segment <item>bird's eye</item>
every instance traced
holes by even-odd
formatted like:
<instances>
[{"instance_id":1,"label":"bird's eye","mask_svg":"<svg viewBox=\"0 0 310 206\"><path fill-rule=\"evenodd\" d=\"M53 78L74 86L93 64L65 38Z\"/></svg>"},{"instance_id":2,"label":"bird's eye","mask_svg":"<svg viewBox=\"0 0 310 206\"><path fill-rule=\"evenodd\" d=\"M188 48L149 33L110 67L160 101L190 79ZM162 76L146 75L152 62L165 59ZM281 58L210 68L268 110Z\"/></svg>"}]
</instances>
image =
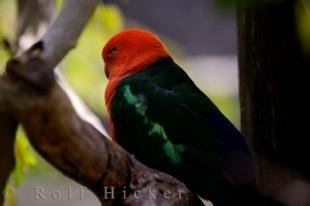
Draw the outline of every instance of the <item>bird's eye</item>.
<instances>
[{"instance_id":1,"label":"bird's eye","mask_svg":"<svg viewBox=\"0 0 310 206\"><path fill-rule=\"evenodd\" d=\"M113 47L115 48L112 48L109 50L108 57L111 58L115 56L118 50L116 49L118 48Z\"/></svg>"}]
</instances>

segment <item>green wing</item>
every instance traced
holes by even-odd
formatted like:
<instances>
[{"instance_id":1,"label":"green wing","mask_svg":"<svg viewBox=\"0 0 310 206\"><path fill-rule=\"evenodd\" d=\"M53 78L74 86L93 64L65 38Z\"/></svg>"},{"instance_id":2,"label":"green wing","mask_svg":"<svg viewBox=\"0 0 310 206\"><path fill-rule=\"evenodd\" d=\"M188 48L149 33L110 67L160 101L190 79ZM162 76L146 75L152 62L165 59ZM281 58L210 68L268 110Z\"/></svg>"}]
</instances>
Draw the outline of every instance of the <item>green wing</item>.
<instances>
[{"instance_id":1,"label":"green wing","mask_svg":"<svg viewBox=\"0 0 310 206\"><path fill-rule=\"evenodd\" d=\"M168 137L163 126L159 121L155 121L151 116L147 114L147 106L145 100L145 95L141 94L136 95L132 93L131 89L129 85L124 85L122 89L123 91L124 101L127 107L131 107L131 109L135 110L136 115L140 116L144 120L139 124L143 127L149 128L145 136L147 138L153 138L157 139L156 141L161 142L162 146L154 155L157 156L159 152L164 152L165 156L170 159L171 164L181 164L181 158L182 154L185 150L185 145L181 144L173 143ZM141 143L143 144L143 140ZM137 151L132 151L135 152Z\"/></svg>"},{"instance_id":2,"label":"green wing","mask_svg":"<svg viewBox=\"0 0 310 206\"><path fill-rule=\"evenodd\" d=\"M117 141L125 148L145 164L156 169L166 172L180 179L195 190L203 192L212 189L217 185L245 182L252 180L254 173L253 159L241 135L234 127L221 113L205 94L200 91L181 68L172 62L161 62L142 72L128 77L122 81L117 90L113 99L111 112Z\"/></svg>"}]
</instances>

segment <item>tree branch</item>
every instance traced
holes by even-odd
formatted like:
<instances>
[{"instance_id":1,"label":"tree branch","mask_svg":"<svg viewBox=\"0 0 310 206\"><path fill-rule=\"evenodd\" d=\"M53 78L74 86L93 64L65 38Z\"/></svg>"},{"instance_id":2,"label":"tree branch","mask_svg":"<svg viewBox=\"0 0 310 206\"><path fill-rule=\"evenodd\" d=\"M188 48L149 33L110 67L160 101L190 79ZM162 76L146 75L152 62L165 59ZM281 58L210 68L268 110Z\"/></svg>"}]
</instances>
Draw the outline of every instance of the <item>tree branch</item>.
<instances>
[{"instance_id":1,"label":"tree branch","mask_svg":"<svg viewBox=\"0 0 310 206\"><path fill-rule=\"evenodd\" d=\"M73 48L77 41L85 25L91 16L97 5L97 0L79 1L81 0L66 0L62 10L58 17L48 30L41 41L43 47L45 44L50 45L44 49L41 54L48 63L57 70L55 66L69 50ZM55 2L51 0L26 0L18 0L19 6L17 8L27 14L21 14L19 19L23 22L32 22L34 25L27 29L19 23L17 31L17 36L23 40L19 45L22 50L31 46L34 40L41 36L46 29L46 26L50 24L55 10L54 6ZM88 107L70 86L67 82L62 72L56 72L60 84L70 99L75 109L81 118L92 124L98 130L108 137L108 133L102 125L98 117L94 115ZM36 33L32 32L32 37L30 43L28 34L24 39L21 32L22 31L26 32L28 30L38 32ZM27 4L29 6L23 9Z\"/></svg>"},{"instance_id":2,"label":"tree branch","mask_svg":"<svg viewBox=\"0 0 310 206\"><path fill-rule=\"evenodd\" d=\"M192 194L184 185L177 180L167 175L143 166L124 150L116 144L111 142L92 126L84 121L77 115L65 93L56 82L51 67L38 57L42 48L37 44L19 57L9 62L7 66L7 72L1 83L8 86L2 87L0 91L8 95L3 95L10 106L6 111L12 113L18 121L24 128L30 141L36 150L52 164L65 174L91 189L101 201L103 205L119 204L120 205L195 205L200 203L196 195ZM111 199L106 197L106 187L115 191L115 196ZM168 192L170 194L170 198L165 198L164 194ZM135 198L138 190L139 198ZM125 199L122 197L126 193Z\"/></svg>"},{"instance_id":3,"label":"tree branch","mask_svg":"<svg viewBox=\"0 0 310 206\"><path fill-rule=\"evenodd\" d=\"M43 53L43 58L51 67L55 67L62 59L67 53L71 49L75 46L79 37L90 17L93 13L97 5L98 0L66 0L64 2L64 6L60 14L53 24L48 30L42 39L43 45L49 45L45 49Z\"/></svg>"},{"instance_id":4,"label":"tree branch","mask_svg":"<svg viewBox=\"0 0 310 206\"><path fill-rule=\"evenodd\" d=\"M17 51L21 51L27 48L32 45L34 40L38 40L46 29L49 24L51 23L54 16L55 10L55 0L17 0L17 24L15 40L13 49L12 53L16 53Z\"/></svg>"},{"instance_id":5,"label":"tree branch","mask_svg":"<svg viewBox=\"0 0 310 206\"><path fill-rule=\"evenodd\" d=\"M97 196L103 205L198 205L202 204L195 194L191 193L182 183L170 176L146 167L137 161L129 154L116 144L111 142L92 126L84 121L78 116L65 93L56 82L54 75L53 68L76 43L78 37L96 6L97 0L67 0L60 15L41 40L28 50L8 63L5 75L0 78L0 108L19 122L24 128L30 141L36 150L53 165L65 174L91 189ZM106 189L115 191L113 197L107 197Z\"/></svg>"},{"instance_id":6,"label":"tree branch","mask_svg":"<svg viewBox=\"0 0 310 206\"><path fill-rule=\"evenodd\" d=\"M16 35L14 40L12 44L8 42L8 46L7 48L12 55L13 55L22 50L37 40L44 27L46 28L52 19L54 11L53 7L54 5L54 1L46 0L31 0L27 1L19 0L17 2L17 22ZM12 114L7 111L10 106L4 97L4 91L2 89L8 86L0 82L0 152L1 156L0 167L0 191L4 192L6 185L8 179L11 173L15 166L14 147L16 128L17 130L17 123ZM0 205L2 205L4 201L4 195L0 194ZM3 77L1 77L0 81L4 78Z\"/></svg>"}]
</instances>

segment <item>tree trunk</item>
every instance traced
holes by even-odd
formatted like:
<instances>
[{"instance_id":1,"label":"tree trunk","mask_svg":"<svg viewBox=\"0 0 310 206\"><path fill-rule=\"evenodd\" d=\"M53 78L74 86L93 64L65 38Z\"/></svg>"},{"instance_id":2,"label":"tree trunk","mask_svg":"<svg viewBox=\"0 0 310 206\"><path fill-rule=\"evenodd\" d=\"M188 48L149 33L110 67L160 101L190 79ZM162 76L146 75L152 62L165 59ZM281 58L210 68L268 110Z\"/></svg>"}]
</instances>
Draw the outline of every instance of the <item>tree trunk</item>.
<instances>
[{"instance_id":1,"label":"tree trunk","mask_svg":"<svg viewBox=\"0 0 310 206\"><path fill-rule=\"evenodd\" d=\"M310 121L310 98L309 87L307 82L308 78L309 64L302 52L296 27L296 2L289 0L279 0L255 8L238 11L239 53L240 90L242 131L250 143L257 161L257 180L260 190L267 194L275 196L282 196L293 182L301 180L305 181L310 171L308 166L309 162L310 140L307 127Z\"/></svg>"}]
</instances>

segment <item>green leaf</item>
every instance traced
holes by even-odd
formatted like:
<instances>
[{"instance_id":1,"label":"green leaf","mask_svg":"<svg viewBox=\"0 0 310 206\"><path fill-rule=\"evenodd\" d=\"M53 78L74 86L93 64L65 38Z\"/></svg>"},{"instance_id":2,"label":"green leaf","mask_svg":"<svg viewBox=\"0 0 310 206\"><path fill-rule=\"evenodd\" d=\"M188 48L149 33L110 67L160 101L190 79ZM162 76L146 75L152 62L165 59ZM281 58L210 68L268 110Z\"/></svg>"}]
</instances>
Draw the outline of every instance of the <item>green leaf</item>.
<instances>
[{"instance_id":1,"label":"green leaf","mask_svg":"<svg viewBox=\"0 0 310 206\"><path fill-rule=\"evenodd\" d=\"M303 2L299 2L298 6L296 7L297 19L297 26L300 38L303 46L305 50L309 55L310 53L310 2L308 1L301 1Z\"/></svg>"},{"instance_id":2,"label":"green leaf","mask_svg":"<svg viewBox=\"0 0 310 206\"><path fill-rule=\"evenodd\" d=\"M4 38L11 39L13 36L14 28L10 25L14 25L15 4L15 1L0 0L0 75L4 70L5 64L9 58L10 57L8 53L4 47L3 42Z\"/></svg>"},{"instance_id":3,"label":"green leaf","mask_svg":"<svg viewBox=\"0 0 310 206\"><path fill-rule=\"evenodd\" d=\"M30 146L30 145L21 127L19 127L17 133L15 145L15 150L16 164L15 168L13 172L13 179L16 186L22 185L25 175L29 168L34 167L36 166L37 162L36 154L34 152Z\"/></svg>"}]
</instances>

